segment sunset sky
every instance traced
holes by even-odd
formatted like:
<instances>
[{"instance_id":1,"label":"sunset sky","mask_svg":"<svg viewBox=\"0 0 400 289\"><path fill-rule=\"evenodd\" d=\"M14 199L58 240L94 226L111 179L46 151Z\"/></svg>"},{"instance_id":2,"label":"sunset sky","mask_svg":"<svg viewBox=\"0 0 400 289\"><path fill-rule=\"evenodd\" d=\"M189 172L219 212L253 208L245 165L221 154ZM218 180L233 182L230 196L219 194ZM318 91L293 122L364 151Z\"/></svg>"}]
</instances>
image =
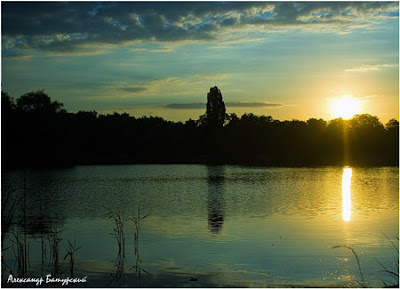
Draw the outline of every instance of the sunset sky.
<instances>
[{"instance_id":1,"label":"sunset sky","mask_svg":"<svg viewBox=\"0 0 400 289\"><path fill-rule=\"evenodd\" d=\"M197 119L205 110L206 97L210 87L215 85L220 88L229 113L241 115L246 112L270 116L282 120L320 118L327 120L337 117L331 110L333 100L349 94L360 103L360 112L375 115L384 123L391 118L399 118L399 2L119 2L6 2L2 1L2 89L15 98L27 92L42 89L54 100L62 102L68 111L95 110L100 113L127 112L134 116L152 115L175 121Z\"/></svg>"}]
</instances>

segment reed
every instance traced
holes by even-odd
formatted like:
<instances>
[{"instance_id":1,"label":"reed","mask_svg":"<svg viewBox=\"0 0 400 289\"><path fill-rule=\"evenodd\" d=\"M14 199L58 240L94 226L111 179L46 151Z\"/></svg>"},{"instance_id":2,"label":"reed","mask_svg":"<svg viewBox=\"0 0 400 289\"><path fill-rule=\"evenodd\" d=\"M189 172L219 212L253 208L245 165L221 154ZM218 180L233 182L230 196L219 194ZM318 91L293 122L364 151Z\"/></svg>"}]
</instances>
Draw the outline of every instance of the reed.
<instances>
[{"instance_id":1,"label":"reed","mask_svg":"<svg viewBox=\"0 0 400 289\"><path fill-rule=\"evenodd\" d=\"M46 258L46 246L44 234L41 234L40 240L41 242L41 272L43 276L44 270L44 266Z\"/></svg>"},{"instance_id":2,"label":"reed","mask_svg":"<svg viewBox=\"0 0 400 289\"><path fill-rule=\"evenodd\" d=\"M382 268L381 272L389 276L394 279L394 284L388 284L384 281L381 281L384 283L385 287L391 287L398 288L399 286L399 248L388 236L383 233L382 233L392 245L394 249L396 252L396 257L394 263L394 267L390 267L386 266L377 259L376 260L378 263ZM394 238L397 239L397 244L399 243L399 239L400 238L396 237Z\"/></svg>"},{"instance_id":3,"label":"reed","mask_svg":"<svg viewBox=\"0 0 400 289\"><path fill-rule=\"evenodd\" d=\"M13 247L15 246L19 247L13 241L11 245L4 247L5 242L5 237L10 238L9 234L13 223L16 209L20 203L22 197L18 197L12 198L12 194L10 193L1 199L1 250L2 254L1 261L2 274L7 271L8 272L12 271L8 264L4 261L3 254L7 249L13 248L15 256L16 251ZM15 240L15 235L14 238Z\"/></svg>"},{"instance_id":4,"label":"reed","mask_svg":"<svg viewBox=\"0 0 400 289\"><path fill-rule=\"evenodd\" d=\"M12 198L11 193L4 198L2 198L1 213L1 227L2 233L1 235L2 251L7 249L3 248L4 240L4 239L7 233L9 233L10 229L12 225L16 209L22 198L23 197L17 197L13 199Z\"/></svg>"},{"instance_id":5,"label":"reed","mask_svg":"<svg viewBox=\"0 0 400 289\"><path fill-rule=\"evenodd\" d=\"M115 264L114 263L115 272L112 272L110 275L112 279L112 281L117 282L121 285L122 283L123 285L123 278L125 274L124 258L119 252L116 259Z\"/></svg>"},{"instance_id":6,"label":"reed","mask_svg":"<svg viewBox=\"0 0 400 289\"><path fill-rule=\"evenodd\" d=\"M14 232L13 233L14 239L11 239L14 256L17 264L18 271L18 275L22 277L26 277L27 273L29 258L29 246L26 242L26 237L21 240L19 235Z\"/></svg>"},{"instance_id":7,"label":"reed","mask_svg":"<svg viewBox=\"0 0 400 289\"><path fill-rule=\"evenodd\" d=\"M12 196L14 191L7 193L5 197L1 199L1 250L2 252L11 248L12 247L15 258L18 268L18 272L20 276L25 277L27 273L28 266L29 260L29 246L26 235L26 216L27 212L26 201L27 196L26 191L27 191L25 171L24 170L23 183L23 195L14 197ZM10 238L12 245L6 248L3 247L5 238L11 230L14 221L14 217L16 210L20 205L23 213L23 235L22 240L17 233L13 232L14 239ZM2 255L2 268L9 268L5 263Z\"/></svg>"},{"instance_id":8,"label":"reed","mask_svg":"<svg viewBox=\"0 0 400 289\"><path fill-rule=\"evenodd\" d=\"M58 276L60 268L59 265L59 245L62 240L61 235L61 233L65 230L57 230L59 229L53 227L47 236L50 249L50 255L49 266L52 266L53 270L53 276Z\"/></svg>"},{"instance_id":9,"label":"reed","mask_svg":"<svg viewBox=\"0 0 400 289\"><path fill-rule=\"evenodd\" d=\"M384 273L393 278L395 283L391 284L387 284L383 279L382 282L384 285L384 287L391 288L398 288L399 286L399 248L388 236L383 233L382 233L389 241L392 245L396 252L396 258L394 262L395 266L391 267L386 266L377 259L376 260L378 263L382 268L383 269L378 272ZM354 249L349 246L343 245L341 246L335 246L331 248L337 248L342 247L351 250L356 259L358 267L362 282L358 282L362 287L366 287L366 285L359 258L357 254ZM398 243L400 239L396 236L397 242Z\"/></svg>"},{"instance_id":10,"label":"reed","mask_svg":"<svg viewBox=\"0 0 400 289\"><path fill-rule=\"evenodd\" d=\"M123 253L122 254L122 256L125 257L125 235L124 231L125 223L125 219L122 215L122 214L114 212L112 209L105 207L108 211L108 216L109 218L114 220L115 225L113 229L113 233L109 233L112 235L116 238L117 244L118 242L119 254Z\"/></svg>"},{"instance_id":11,"label":"reed","mask_svg":"<svg viewBox=\"0 0 400 289\"><path fill-rule=\"evenodd\" d=\"M73 278L74 276L74 265L75 257L74 259L75 253L83 246L76 247L76 241L75 239L73 243L68 240L68 247L65 247L67 253L66 254L64 257L63 261L67 259L68 256L69 258L69 263L70 273L70 277Z\"/></svg>"},{"instance_id":12,"label":"reed","mask_svg":"<svg viewBox=\"0 0 400 289\"><path fill-rule=\"evenodd\" d=\"M140 230L143 224L142 221L150 215L151 214L147 214L143 216L142 217L140 210L140 206L138 206L137 214L132 216L132 220L133 220L135 228L134 235L134 251L136 259L135 265L133 267L134 271L139 275L140 278L141 272L143 272L149 274L142 266L142 260L140 259L139 250L139 242Z\"/></svg>"},{"instance_id":13,"label":"reed","mask_svg":"<svg viewBox=\"0 0 400 289\"><path fill-rule=\"evenodd\" d=\"M362 282L357 282L363 287L365 287L365 283L364 276L362 272L359 258L357 254L354 250L354 249L349 246L343 245L338 245L340 246L336 246L332 247L332 249L339 248L346 248L352 251L352 252L356 259L358 267Z\"/></svg>"},{"instance_id":14,"label":"reed","mask_svg":"<svg viewBox=\"0 0 400 289\"><path fill-rule=\"evenodd\" d=\"M139 250L139 239L140 229L142 226L142 221L150 215L151 214L147 214L143 216L141 216L140 210L140 206L138 206L137 214L135 215L133 215L132 219L134 223L135 229L134 235L135 253Z\"/></svg>"}]
</instances>

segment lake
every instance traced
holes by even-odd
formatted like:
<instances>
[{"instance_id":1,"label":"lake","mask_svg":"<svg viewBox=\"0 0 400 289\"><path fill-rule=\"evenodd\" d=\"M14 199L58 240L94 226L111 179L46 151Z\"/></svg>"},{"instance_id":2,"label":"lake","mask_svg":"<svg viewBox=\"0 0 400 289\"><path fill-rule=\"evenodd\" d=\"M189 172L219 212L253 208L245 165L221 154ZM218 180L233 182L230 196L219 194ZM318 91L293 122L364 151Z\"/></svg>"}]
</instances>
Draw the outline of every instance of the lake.
<instances>
[{"instance_id":1,"label":"lake","mask_svg":"<svg viewBox=\"0 0 400 289\"><path fill-rule=\"evenodd\" d=\"M10 271L14 276L39 277L48 275L79 278L83 282L72 284L77 287L298 287L381 287L399 282L387 272L396 270L398 262L399 210L399 171L398 167L354 168L331 167L311 168L286 168L186 165L129 165L125 166L82 166L69 169L12 171L2 173L3 262L2 285L8 287L37 286L33 283L20 284L8 282ZM61 287L61 282L46 285Z\"/></svg>"}]
</instances>

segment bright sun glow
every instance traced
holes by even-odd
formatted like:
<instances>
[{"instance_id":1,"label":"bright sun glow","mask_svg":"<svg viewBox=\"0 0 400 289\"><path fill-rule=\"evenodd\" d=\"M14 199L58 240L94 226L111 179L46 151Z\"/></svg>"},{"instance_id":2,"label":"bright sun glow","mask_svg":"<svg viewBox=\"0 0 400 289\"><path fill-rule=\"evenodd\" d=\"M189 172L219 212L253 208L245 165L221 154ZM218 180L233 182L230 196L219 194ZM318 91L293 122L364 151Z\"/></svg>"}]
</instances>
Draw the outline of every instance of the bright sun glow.
<instances>
[{"instance_id":1,"label":"bright sun glow","mask_svg":"<svg viewBox=\"0 0 400 289\"><path fill-rule=\"evenodd\" d=\"M332 112L335 118L336 117L340 117L347 120L351 118L355 115L359 113L360 109L360 101L356 99L352 98L352 96L350 95L344 95L342 98L338 99L334 99L332 105Z\"/></svg>"}]
</instances>

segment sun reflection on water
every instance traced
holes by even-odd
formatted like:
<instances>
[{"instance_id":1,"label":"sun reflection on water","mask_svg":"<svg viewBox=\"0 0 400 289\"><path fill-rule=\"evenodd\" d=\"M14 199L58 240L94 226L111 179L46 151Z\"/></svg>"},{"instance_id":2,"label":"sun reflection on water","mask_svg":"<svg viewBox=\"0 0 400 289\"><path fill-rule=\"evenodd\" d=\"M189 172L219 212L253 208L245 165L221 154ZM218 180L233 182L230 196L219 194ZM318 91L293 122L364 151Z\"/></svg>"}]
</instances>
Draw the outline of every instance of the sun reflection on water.
<instances>
[{"instance_id":1,"label":"sun reflection on water","mask_svg":"<svg viewBox=\"0 0 400 289\"><path fill-rule=\"evenodd\" d=\"M343 169L342 182L342 208L343 220L347 222L350 221L351 217L351 187L352 169L350 168L345 168Z\"/></svg>"}]
</instances>

